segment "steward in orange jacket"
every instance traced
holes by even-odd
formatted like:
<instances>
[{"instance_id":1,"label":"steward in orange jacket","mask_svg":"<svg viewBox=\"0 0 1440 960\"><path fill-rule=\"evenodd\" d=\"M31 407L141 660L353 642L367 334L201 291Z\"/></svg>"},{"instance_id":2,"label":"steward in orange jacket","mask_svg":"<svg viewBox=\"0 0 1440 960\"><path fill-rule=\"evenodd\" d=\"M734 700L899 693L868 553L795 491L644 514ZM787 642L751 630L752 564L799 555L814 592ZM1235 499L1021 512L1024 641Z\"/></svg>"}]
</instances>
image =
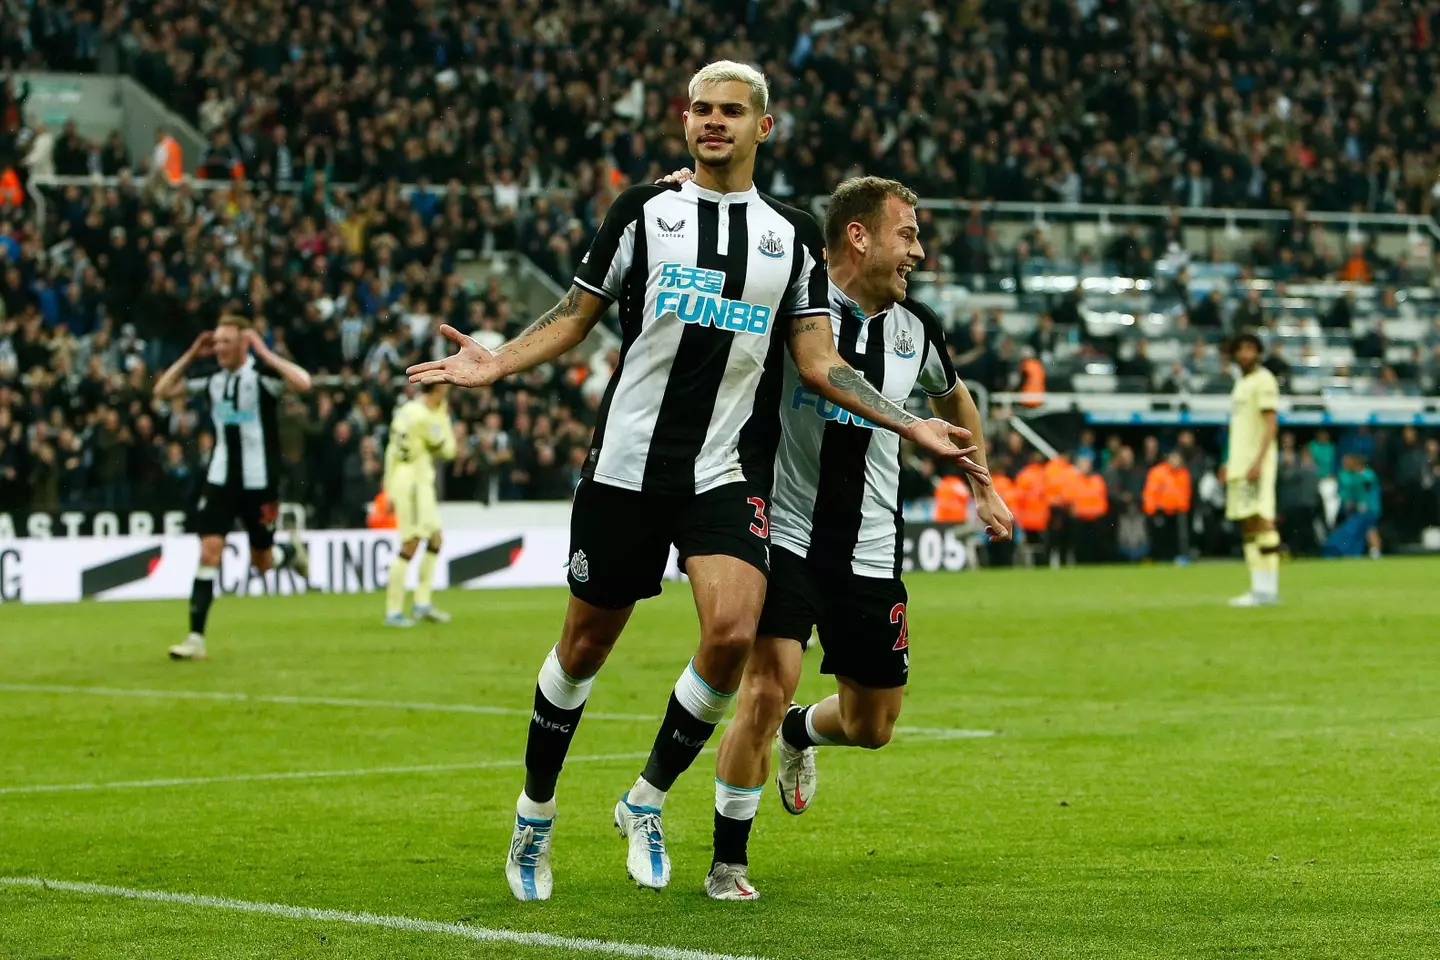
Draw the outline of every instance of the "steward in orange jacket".
<instances>
[{"instance_id":1,"label":"steward in orange jacket","mask_svg":"<svg viewBox=\"0 0 1440 960\"><path fill-rule=\"evenodd\" d=\"M373 499L367 512L367 527L371 529L396 529L399 524L391 502L387 494L382 490Z\"/></svg>"},{"instance_id":2,"label":"steward in orange jacket","mask_svg":"<svg viewBox=\"0 0 1440 960\"><path fill-rule=\"evenodd\" d=\"M1143 510L1150 519L1151 556L1158 561L1172 561L1179 556L1182 518L1189 511L1191 504L1191 481L1189 473L1178 450L1171 450L1165 459L1150 469L1143 492Z\"/></svg>"},{"instance_id":3,"label":"steward in orange jacket","mask_svg":"<svg viewBox=\"0 0 1440 960\"><path fill-rule=\"evenodd\" d=\"M972 494L968 483L962 476L945 476L940 479L934 491L935 507L935 522L943 522L962 523L968 519Z\"/></svg>"},{"instance_id":4,"label":"steward in orange jacket","mask_svg":"<svg viewBox=\"0 0 1440 960\"><path fill-rule=\"evenodd\" d=\"M1020 529L1033 536L1043 535L1049 528L1051 506L1042 453L1035 452L1031 463L1020 470L1015 479L1016 493L1015 502L1011 504L1012 512Z\"/></svg>"},{"instance_id":5,"label":"steward in orange jacket","mask_svg":"<svg viewBox=\"0 0 1440 960\"><path fill-rule=\"evenodd\" d=\"M1111 560L1112 529L1107 517L1109 510L1107 486L1103 477L1093 472L1093 462L1088 456L1077 459L1069 504L1073 526L1071 538L1077 563L1095 563Z\"/></svg>"}]
</instances>

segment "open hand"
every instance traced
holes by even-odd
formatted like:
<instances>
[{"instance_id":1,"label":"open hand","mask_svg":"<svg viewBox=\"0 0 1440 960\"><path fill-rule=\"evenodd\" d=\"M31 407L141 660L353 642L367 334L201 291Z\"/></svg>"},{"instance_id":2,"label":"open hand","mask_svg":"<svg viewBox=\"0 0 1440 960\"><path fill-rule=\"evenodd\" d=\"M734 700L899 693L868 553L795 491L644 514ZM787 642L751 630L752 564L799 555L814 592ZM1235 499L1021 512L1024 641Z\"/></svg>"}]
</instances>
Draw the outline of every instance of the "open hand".
<instances>
[{"instance_id":1,"label":"open hand","mask_svg":"<svg viewBox=\"0 0 1440 960\"><path fill-rule=\"evenodd\" d=\"M406 371L411 383L448 383L463 387L478 387L492 384L503 376L504 372L495 355L472 338L446 323L438 329L441 335L459 347L458 352L442 360L426 362L411 366Z\"/></svg>"},{"instance_id":2,"label":"open hand","mask_svg":"<svg viewBox=\"0 0 1440 960\"><path fill-rule=\"evenodd\" d=\"M931 418L926 420L915 422L907 433L907 437L918 445L961 466L967 474L983 485L990 486L989 473L987 469L968 459L968 455L977 451L978 447L967 442L972 438L970 431L939 418Z\"/></svg>"}]
</instances>

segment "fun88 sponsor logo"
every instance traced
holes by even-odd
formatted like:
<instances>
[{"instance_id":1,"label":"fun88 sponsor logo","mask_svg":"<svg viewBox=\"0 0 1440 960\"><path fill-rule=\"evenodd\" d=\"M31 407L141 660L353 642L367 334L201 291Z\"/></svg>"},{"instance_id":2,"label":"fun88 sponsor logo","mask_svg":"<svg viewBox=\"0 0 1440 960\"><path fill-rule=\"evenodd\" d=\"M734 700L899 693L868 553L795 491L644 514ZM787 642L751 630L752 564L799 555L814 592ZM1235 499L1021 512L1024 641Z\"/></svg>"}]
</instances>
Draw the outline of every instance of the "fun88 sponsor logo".
<instances>
[{"instance_id":1,"label":"fun88 sponsor logo","mask_svg":"<svg viewBox=\"0 0 1440 960\"><path fill-rule=\"evenodd\" d=\"M768 333L773 310L769 306L722 298L725 272L667 262L661 264L655 311L656 319L672 311L682 322L740 333L763 335Z\"/></svg>"},{"instance_id":2,"label":"fun88 sponsor logo","mask_svg":"<svg viewBox=\"0 0 1440 960\"><path fill-rule=\"evenodd\" d=\"M797 386L792 395L791 408L796 410L810 406L821 419L842 424L848 424L867 429L877 429L878 425L831 402L802 386Z\"/></svg>"}]
</instances>

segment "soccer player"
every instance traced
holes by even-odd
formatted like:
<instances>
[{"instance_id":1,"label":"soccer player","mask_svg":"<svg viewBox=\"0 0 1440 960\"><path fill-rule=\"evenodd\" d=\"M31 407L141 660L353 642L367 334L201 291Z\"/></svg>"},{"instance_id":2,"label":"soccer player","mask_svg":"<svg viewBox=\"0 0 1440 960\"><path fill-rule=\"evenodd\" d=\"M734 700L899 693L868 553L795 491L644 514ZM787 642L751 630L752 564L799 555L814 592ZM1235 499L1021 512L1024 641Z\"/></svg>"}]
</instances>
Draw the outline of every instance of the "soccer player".
<instances>
[{"instance_id":1,"label":"soccer player","mask_svg":"<svg viewBox=\"0 0 1440 960\"><path fill-rule=\"evenodd\" d=\"M442 383L422 385L419 396L397 407L392 419L385 459L384 489L391 502L398 522L401 549L390 568L384 625L410 628L418 619L447 624L451 616L432 605L432 585L435 564L442 544L436 494L435 458L450 461L456 456L456 441L446 399L448 387ZM414 598L413 619L404 615L404 603L409 565L424 540L425 550L420 560Z\"/></svg>"},{"instance_id":2,"label":"soccer player","mask_svg":"<svg viewBox=\"0 0 1440 960\"><path fill-rule=\"evenodd\" d=\"M805 813L816 789L815 746L881 747L889 742L902 705L909 666L908 596L901 575L900 437L838 412L806 387L792 362L786 364L771 524L771 574L756 643L740 686L735 719L723 735L717 765L713 863L705 887L714 900L757 900L760 892L748 881L748 839L768 771L772 744L779 730L778 787L791 814ZM841 183L831 196L824 220L831 287L831 325L839 353L897 405L920 387L937 416L966 429L980 449L974 457L984 464L981 416L950 362L940 320L929 307L907 296L908 274L923 258L913 192L896 181L862 176ZM837 693L811 706L792 705L807 644L816 626L824 652L821 671L835 676ZM1009 540L1013 524L1010 511L991 486L971 477L977 514L994 540Z\"/></svg>"},{"instance_id":3,"label":"soccer player","mask_svg":"<svg viewBox=\"0 0 1440 960\"><path fill-rule=\"evenodd\" d=\"M1275 376L1262 365L1263 346L1256 334L1244 333L1236 337L1231 351L1243 374L1231 392L1232 405L1227 456L1218 473L1226 488L1226 517L1242 528L1245 559L1250 572L1251 590L1230 600L1233 607L1250 607L1277 604L1280 537L1275 527L1278 456L1277 444L1279 387Z\"/></svg>"},{"instance_id":4,"label":"soccer player","mask_svg":"<svg viewBox=\"0 0 1440 960\"><path fill-rule=\"evenodd\" d=\"M545 900L552 892L551 848L556 782L595 678L639 600L658 594L672 543L677 547L692 588L701 631L699 648L676 682L644 771L614 807L615 823L628 842L627 872L641 887L664 888L672 872L661 823L666 793L703 748L732 701L754 638L769 566L769 491L778 423L782 355L788 345L799 375L823 399L955 460L974 450L955 446L970 434L942 420L919 420L883 394L837 354L829 329L828 279L823 266L823 239L812 217L759 194L752 182L756 150L772 131L766 79L750 66L722 60L702 68L690 81L684 127L698 175L684 186L638 185L625 190L610 208L563 301L519 336L492 352L447 326L441 332L461 347L457 355L410 368L411 380L477 387L559 356L578 345L612 302L618 302L622 337L621 360L608 385L575 498L571 524L570 599L561 638L540 669L526 753L526 774L505 869L513 894L521 900Z\"/></svg>"},{"instance_id":5,"label":"soccer player","mask_svg":"<svg viewBox=\"0 0 1440 960\"><path fill-rule=\"evenodd\" d=\"M308 581L308 555L300 536L293 536L288 543L275 543L275 531L279 502L277 487L280 459L277 417L280 397L285 390L309 391L312 379L304 369L273 352L242 316L224 315L213 331L203 332L185 353L155 381L154 396L164 399L203 394L208 400L215 433L215 447L197 507L196 528L202 547L189 607L189 633L185 641L169 648L169 657L178 660L206 659L205 632L227 534L239 523L247 533L253 568L262 573L273 568L293 570ZM197 358L213 355L220 369L206 376L184 378L185 371Z\"/></svg>"}]
</instances>

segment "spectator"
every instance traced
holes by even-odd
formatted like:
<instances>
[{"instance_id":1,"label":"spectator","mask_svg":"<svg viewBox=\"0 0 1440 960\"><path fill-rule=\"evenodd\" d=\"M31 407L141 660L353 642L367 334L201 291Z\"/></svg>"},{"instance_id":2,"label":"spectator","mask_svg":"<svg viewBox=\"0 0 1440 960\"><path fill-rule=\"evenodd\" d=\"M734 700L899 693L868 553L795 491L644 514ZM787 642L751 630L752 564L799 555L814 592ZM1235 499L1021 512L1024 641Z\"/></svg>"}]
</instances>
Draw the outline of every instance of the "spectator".
<instances>
[{"instance_id":1,"label":"spectator","mask_svg":"<svg viewBox=\"0 0 1440 960\"><path fill-rule=\"evenodd\" d=\"M1287 433L1282 438L1278 470L1277 509L1282 540L1294 555L1311 556L1318 552L1315 527L1322 514L1322 504L1319 486L1320 474L1309 446L1297 446L1293 434Z\"/></svg>"}]
</instances>

